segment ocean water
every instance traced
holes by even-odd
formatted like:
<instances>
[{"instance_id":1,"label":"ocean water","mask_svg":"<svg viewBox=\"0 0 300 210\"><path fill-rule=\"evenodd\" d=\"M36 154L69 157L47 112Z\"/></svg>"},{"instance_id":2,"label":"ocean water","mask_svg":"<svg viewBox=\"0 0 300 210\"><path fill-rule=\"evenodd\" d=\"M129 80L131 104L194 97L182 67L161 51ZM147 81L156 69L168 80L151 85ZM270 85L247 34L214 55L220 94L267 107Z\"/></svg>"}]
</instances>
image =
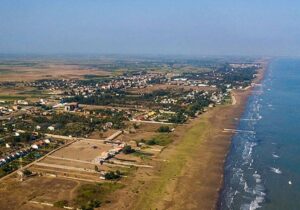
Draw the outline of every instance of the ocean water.
<instances>
[{"instance_id":1,"label":"ocean water","mask_svg":"<svg viewBox=\"0 0 300 210\"><path fill-rule=\"evenodd\" d=\"M242 132L235 135L232 140L232 145L225 164L225 169L224 184L219 204L219 208L223 210L251 210L255 209L272 210L296 210L300 209L300 59L278 59L272 61L260 86L256 86L252 94L249 98L244 112L239 122L238 129L252 132Z\"/></svg>"}]
</instances>

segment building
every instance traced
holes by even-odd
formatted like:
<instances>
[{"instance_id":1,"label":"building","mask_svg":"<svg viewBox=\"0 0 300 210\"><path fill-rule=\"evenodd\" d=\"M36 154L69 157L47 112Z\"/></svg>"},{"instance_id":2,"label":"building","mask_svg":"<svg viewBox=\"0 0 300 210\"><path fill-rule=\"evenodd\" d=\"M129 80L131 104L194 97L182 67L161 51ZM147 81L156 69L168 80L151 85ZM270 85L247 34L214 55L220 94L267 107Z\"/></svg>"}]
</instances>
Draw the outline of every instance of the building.
<instances>
[{"instance_id":1,"label":"building","mask_svg":"<svg viewBox=\"0 0 300 210\"><path fill-rule=\"evenodd\" d=\"M53 131L55 130L55 127L54 126L50 126L49 125L48 130Z\"/></svg>"},{"instance_id":2,"label":"building","mask_svg":"<svg viewBox=\"0 0 300 210\"><path fill-rule=\"evenodd\" d=\"M68 112L70 111L74 111L79 108L78 103L76 102L72 102L74 103L69 103L65 104L64 110Z\"/></svg>"}]
</instances>

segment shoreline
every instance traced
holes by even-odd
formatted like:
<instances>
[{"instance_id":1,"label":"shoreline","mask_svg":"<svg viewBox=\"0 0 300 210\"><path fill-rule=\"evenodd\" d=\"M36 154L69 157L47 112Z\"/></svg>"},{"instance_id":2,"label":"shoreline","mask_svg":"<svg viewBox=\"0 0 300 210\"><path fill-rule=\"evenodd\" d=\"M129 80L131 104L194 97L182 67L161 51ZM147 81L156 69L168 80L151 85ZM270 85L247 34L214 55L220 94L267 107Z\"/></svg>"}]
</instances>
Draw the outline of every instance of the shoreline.
<instances>
[{"instance_id":1,"label":"shoreline","mask_svg":"<svg viewBox=\"0 0 300 210\"><path fill-rule=\"evenodd\" d=\"M243 110L238 118L236 118L237 122L239 122L242 115L248 102L249 97L251 96L256 85L260 85L263 80L264 79L270 63L270 60L266 60L262 62L263 64L263 66L258 73L257 76L252 83L251 86L246 87L243 91L245 91L247 95L246 98L242 107ZM230 148L229 148L226 154L224 161L223 167L223 171L222 178L219 190L218 191L218 197L215 208L213 209L220 209L221 199L221 195L224 188L225 170L225 165L227 158L230 153L231 148ZM234 135L234 133L231 137L230 146L231 147L231 142ZM235 97L234 93L233 92L233 97ZM235 127L235 129L237 125L238 126L237 124Z\"/></svg>"},{"instance_id":2,"label":"shoreline","mask_svg":"<svg viewBox=\"0 0 300 210\"><path fill-rule=\"evenodd\" d=\"M233 90L232 93L233 98L234 96L234 100L231 105L232 106L226 107L229 109L234 111L235 113L231 115L231 119L229 120L230 122L225 123L225 125L233 124L233 127L235 130L238 125L239 120L243 113L248 102L248 99L251 95L255 86L256 85L260 84L263 79L264 79L266 71L267 71L269 63L269 61L264 61L263 63L263 67L260 69L252 83L253 85L249 86L246 88L242 90ZM199 205L192 206L191 205L189 209L208 209L207 207L210 209L218 209L219 202L220 200L220 196L223 188L224 178L225 175L224 172L225 163L230 150L233 135L235 134L230 134L229 136L225 137L221 140L226 141L227 141L227 145L226 144L224 148L228 147L227 148L224 154L224 158L223 158L221 166L222 170L220 180L218 181L219 185L216 189L217 193L213 206L209 206L203 208L202 205L198 206ZM181 209L179 208L184 206L180 206L172 205L168 206L164 205L161 209ZM211 114L219 114L217 113L213 113L217 111L215 110L210 110ZM226 140L228 140L229 137L229 141Z\"/></svg>"}]
</instances>

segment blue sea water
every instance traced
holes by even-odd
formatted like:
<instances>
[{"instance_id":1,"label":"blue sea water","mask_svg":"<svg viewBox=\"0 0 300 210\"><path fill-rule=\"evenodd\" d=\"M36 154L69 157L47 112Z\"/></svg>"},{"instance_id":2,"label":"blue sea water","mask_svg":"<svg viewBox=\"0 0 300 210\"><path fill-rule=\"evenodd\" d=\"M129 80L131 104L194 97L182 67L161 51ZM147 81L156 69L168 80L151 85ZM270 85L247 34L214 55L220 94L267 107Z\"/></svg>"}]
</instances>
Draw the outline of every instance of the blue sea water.
<instances>
[{"instance_id":1,"label":"blue sea water","mask_svg":"<svg viewBox=\"0 0 300 210\"><path fill-rule=\"evenodd\" d=\"M225 169L224 184L219 204L219 208L223 210L246 210L250 209L277 210L296 210L300 209L300 59L278 59L271 62L266 72L265 77L260 86L256 86L252 94L249 98L244 112L239 122L238 129L250 131L236 134L232 140L232 145L225 164Z\"/></svg>"}]
</instances>

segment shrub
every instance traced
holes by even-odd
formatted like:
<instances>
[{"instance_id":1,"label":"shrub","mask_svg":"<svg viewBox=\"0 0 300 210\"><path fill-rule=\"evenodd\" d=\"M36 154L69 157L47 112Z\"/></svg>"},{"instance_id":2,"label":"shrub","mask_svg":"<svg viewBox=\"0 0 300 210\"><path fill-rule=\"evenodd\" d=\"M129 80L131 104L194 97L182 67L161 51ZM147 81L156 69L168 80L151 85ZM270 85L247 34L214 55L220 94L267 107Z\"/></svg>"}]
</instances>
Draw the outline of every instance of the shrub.
<instances>
[{"instance_id":1,"label":"shrub","mask_svg":"<svg viewBox=\"0 0 300 210\"><path fill-rule=\"evenodd\" d=\"M135 129L137 129L141 126L139 124L135 123L133 123L134 130Z\"/></svg>"},{"instance_id":2,"label":"shrub","mask_svg":"<svg viewBox=\"0 0 300 210\"><path fill-rule=\"evenodd\" d=\"M102 203L106 201L108 195L116 190L117 190L123 187L124 185L114 182L106 182L108 183L88 184L84 184L78 187L76 191L76 195L73 201L76 207L87 210L87 209L91 209L99 207Z\"/></svg>"},{"instance_id":3,"label":"shrub","mask_svg":"<svg viewBox=\"0 0 300 210\"><path fill-rule=\"evenodd\" d=\"M158 128L158 132L165 133L171 132L170 131L170 130L169 126L161 126Z\"/></svg>"},{"instance_id":4,"label":"shrub","mask_svg":"<svg viewBox=\"0 0 300 210\"><path fill-rule=\"evenodd\" d=\"M63 208L65 208L63 207L68 205L68 201L66 200L61 200L59 201L58 201L53 204L55 206L53 207Z\"/></svg>"},{"instance_id":5,"label":"shrub","mask_svg":"<svg viewBox=\"0 0 300 210\"><path fill-rule=\"evenodd\" d=\"M30 171L31 170L25 169L23 173L24 173L25 176L29 176L33 173Z\"/></svg>"},{"instance_id":6,"label":"shrub","mask_svg":"<svg viewBox=\"0 0 300 210\"><path fill-rule=\"evenodd\" d=\"M135 152L135 150L131 148L131 146L130 145L126 145L123 149L123 153L126 154L130 154Z\"/></svg>"},{"instance_id":7,"label":"shrub","mask_svg":"<svg viewBox=\"0 0 300 210\"><path fill-rule=\"evenodd\" d=\"M149 145L156 145L165 146L172 142L172 140L170 136L168 135L170 134L160 134L158 135L157 135L151 139L146 141L146 144Z\"/></svg>"},{"instance_id":8,"label":"shrub","mask_svg":"<svg viewBox=\"0 0 300 210\"><path fill-rule=\"evenodd\" d=\"M121 178L121 173L118 169L116 172L112 171L108 172L104 175L105 179L109 180L113 180Z\"/></svg>"},{"instance_id":9,"label":"shrub","mask_svg":"<svg viewBox=\"0 0 300 210\"><path fill-rule=\"evenodd\" d=\"M151 145L156 145L157 143L155 139L151 139L147 141L146 144Z\"/></svg>"},{"instance_id":10,"label":"shrub","mask_svg":"<svg viewBox=\"0 0 300 210\"><path fill-rule=\"evenodd\" d=\"M89 201L88 201L86 205L81 206L81 209L84 210L94 210L92 209L96 208L100 207L101 203L102 202L96 199L94 199Z\"/></svg>"}]
</instances>

